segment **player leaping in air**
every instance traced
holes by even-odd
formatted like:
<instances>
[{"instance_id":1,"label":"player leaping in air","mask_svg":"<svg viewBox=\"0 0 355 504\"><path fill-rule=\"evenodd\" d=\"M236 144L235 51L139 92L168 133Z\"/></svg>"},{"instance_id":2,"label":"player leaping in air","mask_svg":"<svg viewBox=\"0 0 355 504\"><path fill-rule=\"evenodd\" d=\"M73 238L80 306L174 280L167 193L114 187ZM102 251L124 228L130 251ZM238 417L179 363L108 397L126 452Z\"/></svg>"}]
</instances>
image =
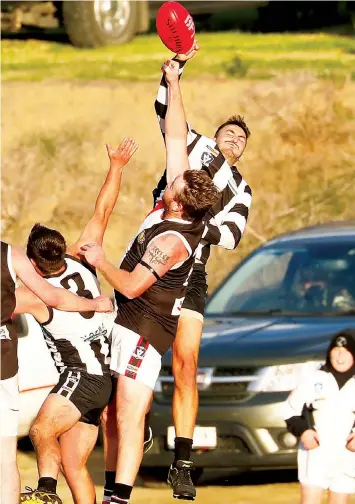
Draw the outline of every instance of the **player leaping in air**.
<instances>
[{"instance_id":1,"label":"player leaping in air","mask_svg":"<svg viewBox=\"0 0 355 504\"><path fill-rule=\"evenodd\" d=\"M239 244L246 226L252 197L251 189L235 165L243 154L246 147L250 132L243 118L237 115L231 117L218 127L213 138L201 135L188 126L187 143L188 160L191 169L206 171L222 193L221 198L209 213L209 220L206 225L199 245L178 324L176 336L174 341L172 367L174 378L173 417L176 434L175 443L175 457L169 472L168 481L173 490L174 497L191 500L197 495L190 476L190 470L193 464L190 460L192 441L198 408L198 394L196 382L197 364L203 324L204 309L207 294L206 267L212 244L231 250L235 249ZM163 136L166 140L166 130L168 95L168 84L163 74L155 104L155 108ZM196 41L187 55L178 55L174 58L179 64L179 72L180 78L186 62L197 54L199 47ZM159 204L160 199L167 184L167 172L165 172L153 194L155 204ZM184 107L182 102L177 105L177 109Z\"/></svg>"}]
</instances>

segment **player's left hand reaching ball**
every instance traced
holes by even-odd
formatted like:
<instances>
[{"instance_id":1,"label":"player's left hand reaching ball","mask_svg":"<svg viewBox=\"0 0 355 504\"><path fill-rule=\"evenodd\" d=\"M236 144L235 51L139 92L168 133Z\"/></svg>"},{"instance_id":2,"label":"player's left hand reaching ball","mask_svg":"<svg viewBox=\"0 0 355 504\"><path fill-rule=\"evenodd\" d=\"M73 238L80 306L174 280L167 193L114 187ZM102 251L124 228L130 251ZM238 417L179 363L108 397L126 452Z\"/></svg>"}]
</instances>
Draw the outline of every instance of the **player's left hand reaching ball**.
<instances>
[{"instance_id":1,"label":"player's left hand reaching ball","mask_svg":"<svg viewBox=\"0 0 355 504\"><path fill-rule=\"evenodd\" d=\"M104 251L102 247L96 243L89 243L85 245L83 245L80 249L80 254L84 256L86 261L91 265L96 268L99 268L100 264L105 260L105 255Z\"/></svg>"},{"instance_id":2,"label":"player's left hand reaching ball","mask_svg":"<svg viewBox=\"0 0 355 504\"><path fill-rule=\"evenodd\" d=\"M105 144L109 158L111 163L114 163L122 167L127 164L138 148L138 144L131 138L124 138L120 144L117 149L113 149L109 144Z\"/></svg>"},{"instance_id":3,"label":"player's left hand reaching ball","mask_svg":"<svg viewBox=\"0 0 355 504\"><path fill-rule=\"evenodd\" d=\"M180 61L184 62L189 60L193 58L197 53L199 51L200 47L196 39L194 39L194 41L193 45L189 51L187 53L183 54L176 54L176 57L175 55L174 60Z\"/></svg>"}]
</instances>

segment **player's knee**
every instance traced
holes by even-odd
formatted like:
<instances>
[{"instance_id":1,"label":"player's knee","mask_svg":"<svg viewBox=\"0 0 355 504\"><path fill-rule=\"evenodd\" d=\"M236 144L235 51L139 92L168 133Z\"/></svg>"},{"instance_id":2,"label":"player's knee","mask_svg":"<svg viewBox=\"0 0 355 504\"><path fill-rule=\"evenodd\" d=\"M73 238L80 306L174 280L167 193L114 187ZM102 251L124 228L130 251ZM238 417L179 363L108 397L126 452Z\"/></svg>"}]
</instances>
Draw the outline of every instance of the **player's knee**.
<instances>
[{"instance_id":1,"label":"player's knee","mask_svg":"<svg viewBox=\"0 0 355 504\"><path fill-rule=\"evenodd\" d=\"M29 436L33 444L35 444L40 437L45 433L44 429L41 429L41 425L35 422L31 427L29 431Z\"/></svg>"}]
</instances>

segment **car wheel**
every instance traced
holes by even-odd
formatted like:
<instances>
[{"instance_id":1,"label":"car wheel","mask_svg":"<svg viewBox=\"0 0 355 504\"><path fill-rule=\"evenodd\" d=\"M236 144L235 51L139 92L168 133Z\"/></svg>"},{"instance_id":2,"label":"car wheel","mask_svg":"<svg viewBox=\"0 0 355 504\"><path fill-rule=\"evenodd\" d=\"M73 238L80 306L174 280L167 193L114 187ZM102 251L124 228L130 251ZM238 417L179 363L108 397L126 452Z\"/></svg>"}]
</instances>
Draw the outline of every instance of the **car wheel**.
<instances>
[{"instance_id":1,"label":"car wheel","mask_svg":"<svg viewBox=\"0 0 355 504\"><path fill-rule=\"evenodd\" d=\"M137 2L131 2L128 0L121 0L113 1L109 0L73 1L68 0L63 2L63 22L69 38L73 45L80 47L96 47L111 44L122 44L132 39L137 31L138 19L138 13Z\"/></svg>"}]
</instances>

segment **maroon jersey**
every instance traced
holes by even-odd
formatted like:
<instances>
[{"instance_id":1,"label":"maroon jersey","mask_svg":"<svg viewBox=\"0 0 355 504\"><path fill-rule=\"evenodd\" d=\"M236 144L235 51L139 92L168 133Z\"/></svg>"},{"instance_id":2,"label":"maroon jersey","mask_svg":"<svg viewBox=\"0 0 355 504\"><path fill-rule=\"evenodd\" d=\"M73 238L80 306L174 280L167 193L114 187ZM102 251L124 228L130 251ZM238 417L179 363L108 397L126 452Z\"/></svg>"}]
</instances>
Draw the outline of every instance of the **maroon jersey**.
<instances>
[{"instance_id":1,"label":"maroon jersey","mask_svg":"<svg viewBox=\"0 0 355 504\"><path fill-rule=\"evenodd\" d=\"M194 256L204 228L201 222L197 223L178 219L162 219L164 210L160 204L147 216L134 239L129 246L123 259L120 268L131 272L140 261L149 245L153 240L162 235L173 234L179 237L183 242L189 255L187 259L177 264L140 296L134 299L129 299L116 291L115 295L118 306L116 322L121 325L137 333L150 343L159 353L164 354L170 347L175 336L179 316L186 291L189 276L195 260Z\"/></svg>"}]
</instances>

